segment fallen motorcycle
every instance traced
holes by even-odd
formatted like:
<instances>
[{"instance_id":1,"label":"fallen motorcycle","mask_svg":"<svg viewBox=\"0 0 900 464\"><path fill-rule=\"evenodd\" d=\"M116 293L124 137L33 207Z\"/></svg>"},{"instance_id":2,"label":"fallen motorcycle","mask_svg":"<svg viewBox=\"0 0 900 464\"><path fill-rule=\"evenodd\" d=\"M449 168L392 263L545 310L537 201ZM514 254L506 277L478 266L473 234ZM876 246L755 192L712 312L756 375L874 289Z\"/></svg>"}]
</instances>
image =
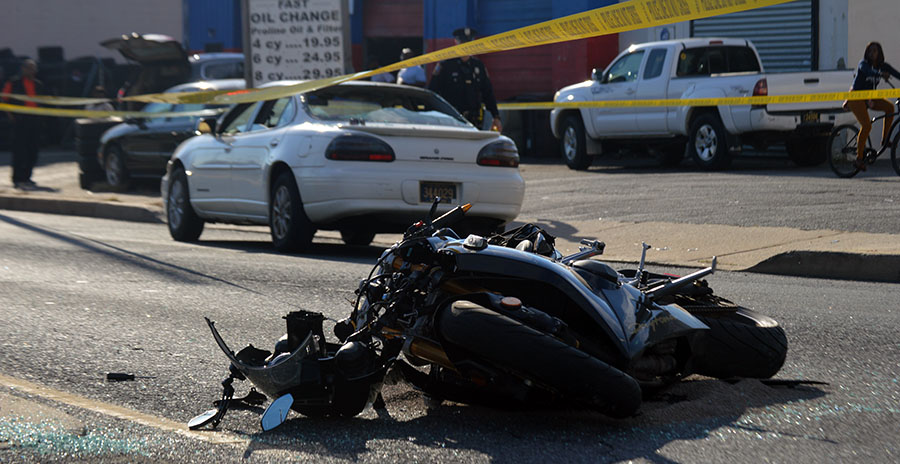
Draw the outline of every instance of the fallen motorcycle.
<instances>
[{"instance_id":1,"label":"fallen motorcycle","mask_svg":"<svg viewBox=\"0 0 900 464\"><path fill-rule=\"evenodd\" d=\"M229 349L211 320L206 319L215 340L230 362L230 375L223 382L224 391L218 407L196 417L188 424L193 429L220 422L234 396L233 381L249 379L254 388L246 400L262 403L265 399L256 389L273 399L261 418L262 429L269 430L283 423L290 409L307 416L355 416L368 406L385 407L379 391L389 370L397 372L431 400L494 405L541 405L586 407L619 419L638 412L643 397L693 373L718 378L769 378L777 373L785 361L787 346L785 332L774 320L715 295L703 278L715 272L716 260L707 268L682 277L651 273L645 270L646 244L637 269L616 270L593 257L603 253L604 243L584 240L580 252L564 257L554 247L554 236L531 224L489 238L473 235L460 239L450 226L464 217L471 205L458 206L434 220L437 199L428 218L411 226L401 240L383 252L368 277L360 282L349 318L336 322L333 333L341 343L330 343L323 334L323 314L298 310L285 316L287 331L271 352L250 345L236 353Z\"/></svg>"}]
</instances>

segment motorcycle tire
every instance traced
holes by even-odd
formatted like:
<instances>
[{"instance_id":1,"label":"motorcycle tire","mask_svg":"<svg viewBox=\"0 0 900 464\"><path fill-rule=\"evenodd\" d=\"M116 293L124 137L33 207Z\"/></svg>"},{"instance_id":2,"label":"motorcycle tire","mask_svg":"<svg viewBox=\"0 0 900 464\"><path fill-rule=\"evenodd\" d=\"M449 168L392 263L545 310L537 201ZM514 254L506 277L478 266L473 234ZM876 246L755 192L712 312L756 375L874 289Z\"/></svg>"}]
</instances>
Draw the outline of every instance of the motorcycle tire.
<instances>
[{"instance_id":1,"label":"motorcycle tire","mask_svg":"<svg viewBox=\"0 0 900 464\"><path fill-rule=\"evenodd\" d=\"M566 398L590 405L597 410L611 417L621 418L633 415L641 406L642 392L637 381L623 372L551 336L491 310L467 301L458 301L442 310L438 317L438 331L445 340L474 354L500 367L506 368L526 378L555 389Z\"/></svg>"},{"instance_id":2,"label":"motorcycle tire","mask_svg":"<svg viewBox=\"0 0 900 464\"><path fill-rule=\"evenodd\" d=\"M701 315L694 314L711 329L699 333L692 344L693 355L690 372L716 378L770 378L780 370L784 363L788 347L785 333L775 320L740 306L736 312L709 313Z\"/></svg>"}]
</instances>

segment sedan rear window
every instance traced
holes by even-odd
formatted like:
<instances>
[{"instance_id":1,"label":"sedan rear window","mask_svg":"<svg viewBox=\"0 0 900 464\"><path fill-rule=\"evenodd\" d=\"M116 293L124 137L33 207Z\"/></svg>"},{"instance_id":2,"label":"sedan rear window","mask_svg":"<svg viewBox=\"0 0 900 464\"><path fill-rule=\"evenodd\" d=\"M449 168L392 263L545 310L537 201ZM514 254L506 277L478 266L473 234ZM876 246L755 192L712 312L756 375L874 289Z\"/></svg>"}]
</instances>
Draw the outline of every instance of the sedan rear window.
<instances>
[{"instance_id":1,"label":"sedan rear window","mask_svg":"<svg viewBox=\"0 0 900 464\"><path fill-rule=\"evenodd\" d=\"M349 121L406 124L412 124L461 127L470 125L451 105L430 92L416 89L348 85L325 88L302 96L307 112L314 118L330 121Z\"/></svg>"}]
</instances>

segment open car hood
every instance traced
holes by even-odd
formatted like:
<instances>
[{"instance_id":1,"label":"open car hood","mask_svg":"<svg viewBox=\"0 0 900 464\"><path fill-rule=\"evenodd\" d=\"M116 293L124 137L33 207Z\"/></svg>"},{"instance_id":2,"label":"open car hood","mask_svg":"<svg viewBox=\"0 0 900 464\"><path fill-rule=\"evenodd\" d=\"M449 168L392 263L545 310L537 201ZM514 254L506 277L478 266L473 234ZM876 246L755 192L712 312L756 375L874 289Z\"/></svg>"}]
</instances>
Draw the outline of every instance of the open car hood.
<instances>
[{"instance_id":1,"label":"open car hood","mask_svg":"<svg viewBox=\"0 0 900 464\"><path fill-rule=\"evenodd\" d=\"M164 62L179 62L188 65L188 56L180 42L169 36L158 34L150 34L140 35L132 32L132 34L106 40L100 43L103 47L119 51L125 58L142 64Z\"/></svg>"}]
</instances>

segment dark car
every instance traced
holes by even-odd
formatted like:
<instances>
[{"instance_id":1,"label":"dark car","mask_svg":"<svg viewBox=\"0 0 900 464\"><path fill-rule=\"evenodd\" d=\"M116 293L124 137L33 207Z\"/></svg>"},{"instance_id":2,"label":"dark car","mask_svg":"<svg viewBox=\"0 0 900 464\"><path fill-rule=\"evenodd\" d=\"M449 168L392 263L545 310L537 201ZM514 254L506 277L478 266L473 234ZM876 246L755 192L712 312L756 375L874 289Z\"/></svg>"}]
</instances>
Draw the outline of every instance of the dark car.
<instances>
[{"instance_id":1,"label":"dark car","mask_svg":"<svg viewBox=\"0 0 900 464\"><path fill-rule=\"evenodd\" d=\"M202 80L244 78L244 55L239 53L212 53L188 55L180 42L169 36L161 34L141 34L134 33L101 42L101 46L118 51L125 58L140 65L137 74L129 78L128 84L118 91L120 97L161 92L178 84ZM124 109L137 110L142 104L135 102L129 102Z\"/></svg>"},{"instance_id":2,"label":"dark car","mask_svg":"<svg viewBox=\"0 0 900 464\"><path fill-rule=\"evenodd\" d=\"M183 141L193 136L199 116L162 117L154 118L152 114L174 111L194 111L220 108L224 105L194 104L175 104L154 102L147 104L141 111L147 114L148 118L137 118L129 119L108 129L101 137L97 155L98 162L105 173L105 178L110 187L117 190L127 189L132 179L139 178L159 179L165 174L166 164L175 148ZM244 89L246 82L242 79L224 79L183 84L168 89L165 93L180 92Z\"/></svg>"}]
</instances>

